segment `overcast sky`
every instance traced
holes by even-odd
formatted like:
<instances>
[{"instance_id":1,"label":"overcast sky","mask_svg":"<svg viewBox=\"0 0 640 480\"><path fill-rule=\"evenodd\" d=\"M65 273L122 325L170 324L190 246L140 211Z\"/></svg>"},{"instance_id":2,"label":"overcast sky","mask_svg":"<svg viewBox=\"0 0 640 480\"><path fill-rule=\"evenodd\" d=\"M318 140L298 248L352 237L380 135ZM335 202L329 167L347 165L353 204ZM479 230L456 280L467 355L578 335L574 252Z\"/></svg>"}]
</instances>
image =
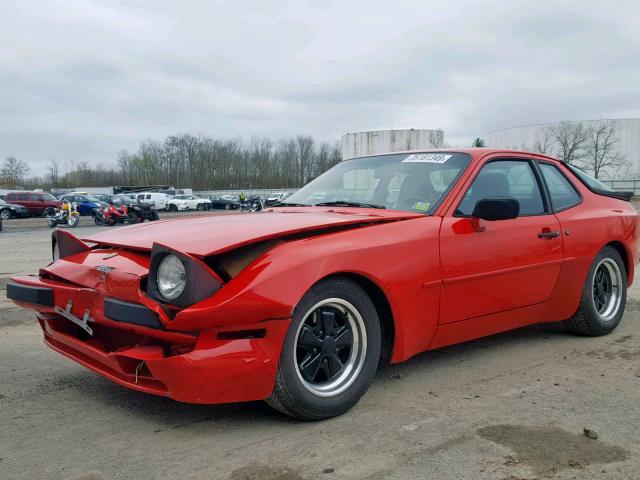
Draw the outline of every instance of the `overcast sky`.
<instances>
[{"instance_id":1,"label":"overcast sky","mask_svg":"<svg viewBox=\"0 0 640 480\"><path fill-rule=\"evenodd\" d=\"M450 145L468 145L473 138L501 128L566 119L640 116L640 1L502 1L488 2L414 1L250 0L209 1L3 0L0 4L0 158L12 155L29 162L33 173L43 174L49 158L110 164L121 149L136 150L141 140L177 133L204 134L223 138L262 135L274 138L306 133L320 140L337 141L344 132L393 128L442 128Z\"/></svg>"}]
</instances>

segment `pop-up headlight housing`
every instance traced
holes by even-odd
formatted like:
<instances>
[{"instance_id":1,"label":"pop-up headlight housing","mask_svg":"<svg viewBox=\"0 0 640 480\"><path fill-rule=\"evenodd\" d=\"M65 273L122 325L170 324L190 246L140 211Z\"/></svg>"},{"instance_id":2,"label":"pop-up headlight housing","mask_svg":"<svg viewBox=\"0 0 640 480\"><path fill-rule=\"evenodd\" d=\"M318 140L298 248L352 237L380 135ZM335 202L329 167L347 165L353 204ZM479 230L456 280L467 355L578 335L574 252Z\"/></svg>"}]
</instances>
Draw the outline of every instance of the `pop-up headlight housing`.
<instances>
[{"instance_id":1,"label":"pop-up headlight housing","mask_svg":"<svg viewBox=\"0 0 640 480\"><path fill-rule=\"evenodd\" d=\"M159 302L185 308L213 295L221 287L222 281L209 267L200 260L162 245L154 243L152 247L149 274L147 282L147 294Z\"/></svg>"}]
</instances>

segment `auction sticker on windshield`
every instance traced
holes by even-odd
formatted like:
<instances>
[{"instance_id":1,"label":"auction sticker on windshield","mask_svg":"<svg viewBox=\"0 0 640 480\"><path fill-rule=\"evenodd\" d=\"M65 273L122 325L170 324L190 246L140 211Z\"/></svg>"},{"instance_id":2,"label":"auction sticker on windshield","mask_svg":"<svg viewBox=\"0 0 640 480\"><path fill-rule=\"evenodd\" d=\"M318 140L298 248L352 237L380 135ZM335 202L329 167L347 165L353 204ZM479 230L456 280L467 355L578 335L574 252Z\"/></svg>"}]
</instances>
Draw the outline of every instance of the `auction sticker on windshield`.
<instances>
[{"instance_id":1,"label":"auction sticker on windshield","mask_svg":"<svg viewBox=\"0 0 640 480\"><path fill-rule=\"evenodd\" d=\"M444 163L453 156L451 154L431 153L426 153L424 154L414 154L410 155L403 160L402 163L436 163L440 164Z\"/></svg>"}]
</instances>

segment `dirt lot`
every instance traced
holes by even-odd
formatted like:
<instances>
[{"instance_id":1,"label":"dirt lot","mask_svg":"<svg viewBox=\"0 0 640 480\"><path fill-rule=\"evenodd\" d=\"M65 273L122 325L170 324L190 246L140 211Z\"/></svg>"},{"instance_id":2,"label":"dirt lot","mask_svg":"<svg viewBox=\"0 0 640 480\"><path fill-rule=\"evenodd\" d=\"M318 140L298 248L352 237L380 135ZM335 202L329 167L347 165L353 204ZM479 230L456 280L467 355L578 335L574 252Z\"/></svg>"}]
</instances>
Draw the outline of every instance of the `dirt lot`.
<instances>
[{"instance_id":1,"label":"dirt lot","mask_svg":"<svg viewBox=\"0 0 640 480\"><path fill-rule=\"evenodd\" d=\"M369 391L356 408L340 418L317 423L301 423L276 414L261 403L220 406L192 406L131 391L109 382L44 347L41 332L30 312L19 310L5 299L6 278L15 273L33 273L50 259L49 229L28 220L7 223L0 235L0 479L221 479L225 480L376 479L574 479L593 478L640 479L640 286L631 287L626 314L620 327L607 338L581 338L534 327L424 354L404 364L383 369ZM584 427L597 433L597 440L583 435ZM85 233L101 227L78 227Z\"/></svg>"}]
</instances>

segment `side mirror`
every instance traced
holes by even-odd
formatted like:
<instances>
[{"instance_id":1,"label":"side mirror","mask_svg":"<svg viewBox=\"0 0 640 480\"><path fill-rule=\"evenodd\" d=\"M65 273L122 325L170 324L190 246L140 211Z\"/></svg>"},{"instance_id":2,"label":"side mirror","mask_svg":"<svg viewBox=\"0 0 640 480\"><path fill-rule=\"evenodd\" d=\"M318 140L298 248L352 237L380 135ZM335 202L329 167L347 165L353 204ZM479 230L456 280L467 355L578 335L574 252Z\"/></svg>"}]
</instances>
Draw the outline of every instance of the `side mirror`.
<instances>
[{"instance_id":1,"label":"side mirror","mask_svg":"<svg viewBox=\"0 0 640 480\"><path fill-rule=\"evenodd\" d=\"M473 211L472 216L474 218L490 221L505 220L517 218L520 210L519 203L516 199L505 197L498 197L494 198L488 198L482 199L477 202Z\"/></svg>"}]
</instances>

